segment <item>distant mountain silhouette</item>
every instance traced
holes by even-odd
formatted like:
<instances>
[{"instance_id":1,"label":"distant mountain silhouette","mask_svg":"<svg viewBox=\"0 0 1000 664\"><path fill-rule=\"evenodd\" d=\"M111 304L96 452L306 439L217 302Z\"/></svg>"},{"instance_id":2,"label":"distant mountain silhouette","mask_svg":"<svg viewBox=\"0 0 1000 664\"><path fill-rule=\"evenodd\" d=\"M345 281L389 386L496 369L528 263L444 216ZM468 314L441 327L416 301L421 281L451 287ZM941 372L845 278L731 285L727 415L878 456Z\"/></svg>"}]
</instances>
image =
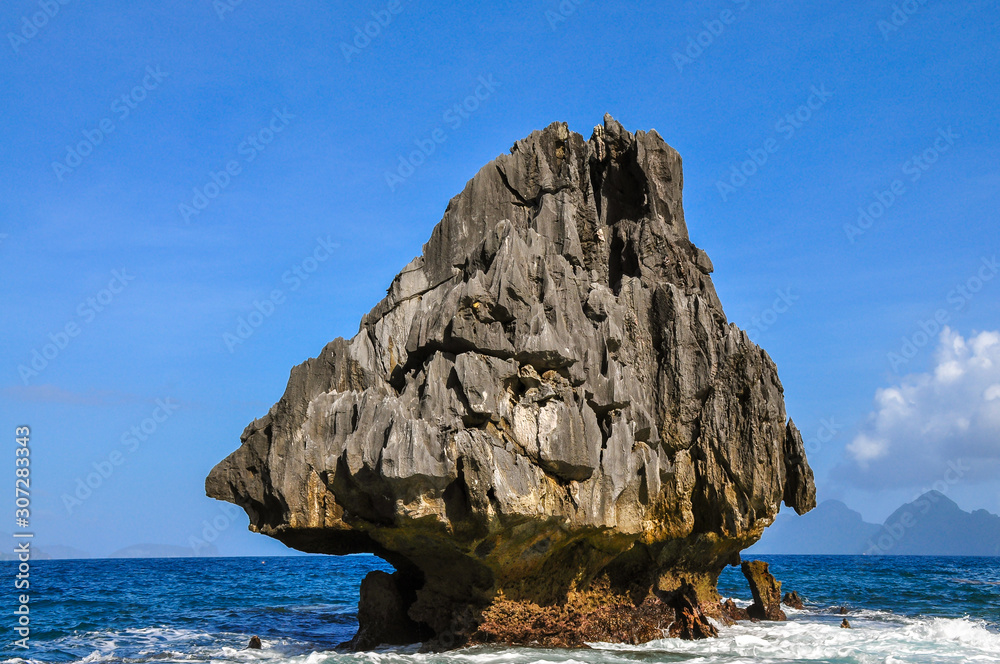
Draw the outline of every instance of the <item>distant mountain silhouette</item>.
<instances>
[{"instance_id":1,"label":"distant mountain silhouette","mask_svg":"<svg viewBox=\"0 0 1000 664\"><path fill-rule=\"evenodd\" d=\"M959 506L940 492L930 491L898 509L881 525L865 522L860 514L836 499L825 501L804 516L797 516L790 512L782 512L757 544L746 552L752 554L787 554L836 555L840 554L895 555L945 555L1000 556L1000 517L982 509L971 513L963 511Z\"/></svg>"},{"instance_id":2,"label":"distant mountain silhouette","mask_svg":"<svg viewBox=\"0 0 1000 664\"><path fill-rule=\"evenodd\" d=\"M93 557L90 553L73 547L60 545L45 545L42 551L43 555L38 557L44 559L44 558L53 559L88 559Z\"/></svg>"},{"instance_id":3,"label":"distant mountain silhouette","mask_svg":"<svg viewBox=\"0 0 1000 664\"><path fill-rule=\"evenodd\" d=\"M964 511L954 502L938 491L930 491L914 501L903 505L886 519L878 535L866 548L866 552L874 554L885 553L899 555L949 555L1000 556L1000 517L982 509L970 513Z\"/></svg>"},{"instance_id":4,"label":"distant mountain silhouette","mask_svg":"<svg viewBox=\"0 0 1000 664\"><path fill-rule=\"evenodd\" d=\"M90 554L81 550L72 547L47 544L42 547L36 546L33 538L26 540L20 540L16 543L26 541L30 542L30 555L32 560L67 559L76 559L91 558ZM19 559L16 554L8 552L0 552L0 560L6 561ZM13 538L11 534L7 533L0 533L0 540L7 542L11 542Z\"/></svg>"},{"instance_id":5,"label":"distant mountain silhouette","mask_svg":"<svg viewBox=\"0 0 1000 664\"><path fill-rule=\"evenodd\" d=\"M755 554L780 554L847 555L864 553L869 539L877 536L881 529L880 525L865 522L860 514L838 500L827 500L805 515L799 516L790 511L782 511L772 525L765 532L761 540L747 552Z\"/></svg>"}]
</instances>

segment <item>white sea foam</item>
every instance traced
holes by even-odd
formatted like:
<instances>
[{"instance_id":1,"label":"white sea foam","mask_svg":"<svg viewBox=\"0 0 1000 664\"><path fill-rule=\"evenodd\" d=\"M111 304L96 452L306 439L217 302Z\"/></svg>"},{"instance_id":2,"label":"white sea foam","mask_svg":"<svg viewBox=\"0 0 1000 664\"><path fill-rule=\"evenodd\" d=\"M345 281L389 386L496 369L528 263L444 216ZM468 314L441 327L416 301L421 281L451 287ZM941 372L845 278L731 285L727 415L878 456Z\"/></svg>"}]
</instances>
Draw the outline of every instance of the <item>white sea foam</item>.
<instances>
[{"instance_id":1,"label":"white sea foam","mask_svg":"<svg viewBox=\"0 0 1000 664\"><path fill-rule=\"evenodd\" d=\"M225 643L242 643L248 640L248 636L235 633L219 633L164 627L146 627L121 630L102 630L76 633L57 640L51 645L61 650L82 652L89 650L89 654L76 660L74 664L100 664L106 662L136 664L147 662L165 663L176 662L210 662L217 663L267 661L280 662L289 659L291 653L300 648L285 640L263 640L264 650L252 650L234 647ZM32 660L6 660L3 664L36 664ZM121 653L126 650L132 654L126 656Z\"/></svg>"},{"instance_id":2,"label":"white sea foam","mask_svg":"<svg viewBox=\"0 0 1000 664\"><path fill-rule=\"evenodd\" d=\"M719 639L690 642L663 640L644 645L637 649L661 649L700 658L704 662L734 662L746 658L764 662L833 660L863 664L873 663L938 664L1000 661L1000 634L990 630L983 622L966 619L925 618L911 619L896 616L889 622L884 615L866 617L858 613L848 616L853 629L844 629L839 626L840 616L813 614L807 617L803 611L803 618L781 623L743 623L721 630ZM601 646L618 650L623 646Z\"/></svg>"}]
</instances>

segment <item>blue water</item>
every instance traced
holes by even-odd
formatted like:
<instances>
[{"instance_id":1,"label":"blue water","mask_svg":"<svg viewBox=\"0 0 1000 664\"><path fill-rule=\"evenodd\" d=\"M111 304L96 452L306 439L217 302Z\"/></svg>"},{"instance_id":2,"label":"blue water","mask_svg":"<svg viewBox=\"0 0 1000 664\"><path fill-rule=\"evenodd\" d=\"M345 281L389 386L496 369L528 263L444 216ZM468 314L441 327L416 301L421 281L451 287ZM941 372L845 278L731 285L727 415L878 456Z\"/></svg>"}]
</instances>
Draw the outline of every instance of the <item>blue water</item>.
<instances>
[{"instance_id":1,"label":"blue water","mask_svg":"<svg viewBox=\"0 0 1000 664\"><path fill-rule=\"evenodd\" d=\"M762 556L786 590L796 590L808 603L805 611L790 610L788 623L744 623L721 630L720 638L695 643L666 639L639 646L597 645L591 650L473 648L446 654L420 654L415 647L360 654L334 651L356 630L356 605L360 580L372 569L392 569L372 556L61 561L34 561L31 573L31 648L27 651L13 647L15 592L8 592L1 659L7 662L111 662L115 663L262 662L313 664L393 662L454 662L492 664L503 662L824 662L837 663L1000 662L1000 558ZM728 568L720 579L720 593L746 605L750 596L739 568ZM853 630L839 628L842 617L831 609L846 605ZM263 638L264 650L250 651L244 648L254 633ZM0 568L12 580L15 563L1 563Z\"/></svg>"},{"instance_id":2,"label":"blue water","mask_svg":"<svg viewBox=\"0 0 1000 664\"><path fill-rule=\"evenodd\" d=\"M769 562L771 573L783 583L783 590L795 590L816 608L845 606L849 609L864 609L870 611L887 611L898 616L913 617L978 618L1000 630L1000 558L964 557L830 556L756 556ZM719 578L719 592L725 596L748 597L746 581L738 567L728 567Z\"/></svg>"}]
</instances>

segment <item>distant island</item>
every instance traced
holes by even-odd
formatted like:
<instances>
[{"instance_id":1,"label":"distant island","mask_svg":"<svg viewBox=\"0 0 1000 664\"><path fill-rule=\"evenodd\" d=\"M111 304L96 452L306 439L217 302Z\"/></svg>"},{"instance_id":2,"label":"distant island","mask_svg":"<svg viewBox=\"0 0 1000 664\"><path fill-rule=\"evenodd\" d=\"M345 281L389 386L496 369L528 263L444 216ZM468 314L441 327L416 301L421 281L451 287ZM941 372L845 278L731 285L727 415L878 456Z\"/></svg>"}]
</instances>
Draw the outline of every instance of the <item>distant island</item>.
<instances>
[{"instance_id":1,"label":"distant island","mask_svg":"<svg viewBox=\"0 0 1000 664\"><path fill-rule=\"evenodd\" d=\"M213 544L198 549L176 545L148 544L134 545L120 549L110 554L108 558L170 558L193 557L214 557L220 555L217 549Z\"/></svg>"},{"instance_id":2,"label":"distant island","mask_svg":"<svg viewBox=\"0 0 1000 664\"><path fill-rule=\"evenodd\" d=\"M146 543L129 546L115 551L106 555L97 555L69 546L54 544L45 544L32 549L32 558L36 560L48 560L89 559L108 558L112 559L129 558L172 558L195 557L214 557L219 555L218 550L213 544L196 550L191 547L172 545ZM1 553L0 560L15 560L16 556L9 553ZM10 540L11 536L5 533L0 533L0 537Z\"/></svg>"},{"instance_id":3,"label":"distant island","mask_svg":"<svg viewBox=\"0 0 1000 664\"><path fill-rule=\"evenodd\" d=\"M864 521L861 514L836 499L821 502L813 511L801 516L782 511L757 544L748 550L746 554L880 555L1000 556L1000 517L982 509L971 512L964 511L953 501L938 491L929 491L915 500L900 507L880 525Z\"/></svg>"}]
</instances>

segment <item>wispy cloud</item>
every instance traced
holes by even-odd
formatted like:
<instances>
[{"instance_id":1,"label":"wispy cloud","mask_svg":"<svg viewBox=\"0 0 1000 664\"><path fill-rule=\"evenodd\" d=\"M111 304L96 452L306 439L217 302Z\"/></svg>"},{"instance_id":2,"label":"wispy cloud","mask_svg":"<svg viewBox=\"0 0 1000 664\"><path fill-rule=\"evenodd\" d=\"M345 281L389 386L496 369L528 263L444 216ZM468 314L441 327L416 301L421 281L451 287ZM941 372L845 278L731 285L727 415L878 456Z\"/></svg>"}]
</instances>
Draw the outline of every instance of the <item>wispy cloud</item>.
<instances>
[{"instance_id":1,"label":"wispy cloud","mask_svg":"<svg viewBox=\"0 0 1000 664\"><path fill-rule=\"evenodd\" d=\"M995 479L1000 460L1000 331L984 331L967 338L946 327L940 335L934 366L927 372L906 376L896 385L880 389L876 392L874 409L861 429L846 449L847 458L838 470L840 475L854 484L867 487L905 487L936 479L956 458L972 464L972 470L965 478L971 481Z\"/></svg>"},{"instance_id":2,"label":"wispy cloud","mask_svg":"<svg viewBox=\"0 0 1000 664\"><path fill-rule=\"evenodd\" d=\"M2 388L2 393L4 397L12 400L24 402L65 404L72 405L104 406L144 402L145 400L139 396L111 390L96 390L92 389L82 392L71 391L52 384L42 384L44 385L10 386Z\"/></svg>"}]
</instances>

